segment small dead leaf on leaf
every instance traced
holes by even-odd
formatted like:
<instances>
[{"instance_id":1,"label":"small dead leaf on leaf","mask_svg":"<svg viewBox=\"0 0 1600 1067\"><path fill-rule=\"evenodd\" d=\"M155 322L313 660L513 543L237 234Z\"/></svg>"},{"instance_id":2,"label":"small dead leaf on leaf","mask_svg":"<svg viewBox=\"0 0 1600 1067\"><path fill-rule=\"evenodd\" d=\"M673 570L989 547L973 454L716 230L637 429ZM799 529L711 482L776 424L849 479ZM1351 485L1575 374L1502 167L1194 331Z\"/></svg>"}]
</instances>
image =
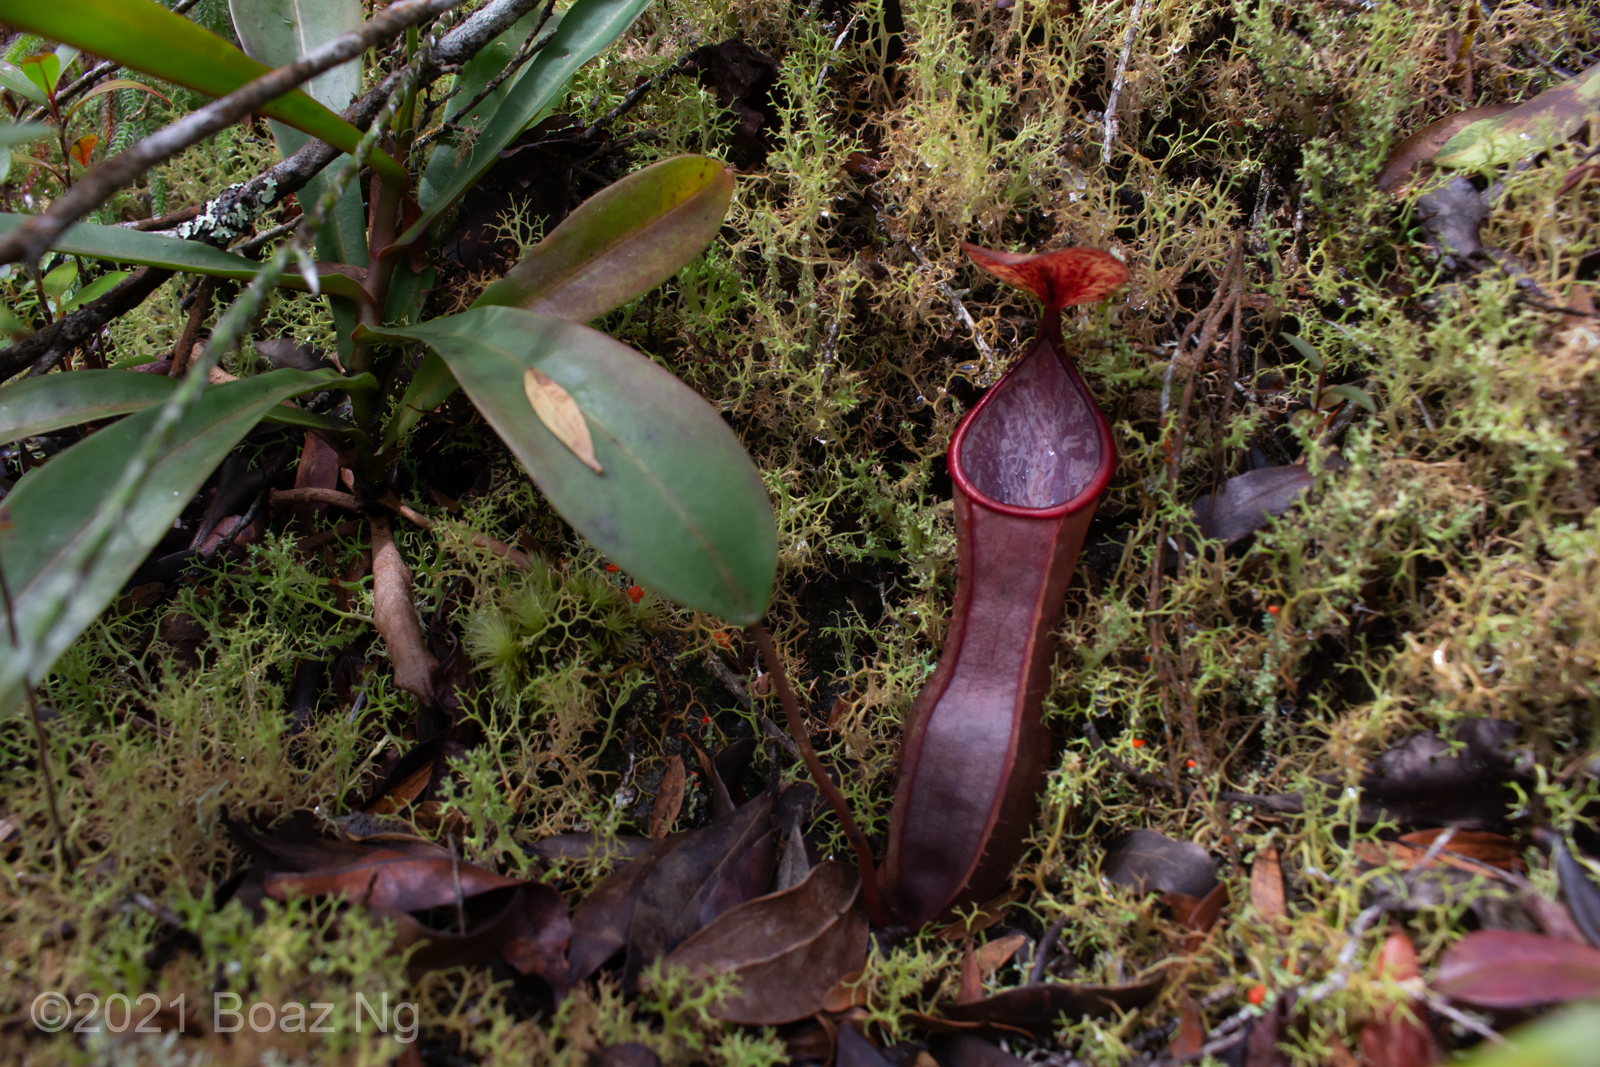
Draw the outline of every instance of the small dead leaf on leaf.
<instances>
[{"instance_id":1,"label":"small dead leaf on leaf","mask_svg":"<svg viewBox=\"0 0 1600 1067\"><path fill-rule=\"evenodd\" d=\"M1258 916L1270 922L1287 917L1286 898L1279 854L1275 848L1268 847L1260 851L1252 868L1250 886L1251 904Z\"/></svg>"},{"instance_id":2,"label":"small dead leaf on leaf","mask_svg":"<svg viewBox=\"0 0 1600 1067\"><path fill-rule=\"evenodd\" d=\"M425 926L407 911L393 908L372 908L371 916L392 923L397 931L392 950L397 951L420 944L409 958L408 971L414 977L429 971L460 967L480 967L492 961L516 929L523 910L522 887L480 898L479 904L483 914L469 917L469 927L465 933L438 931Z\"/></svg>"},{"instance_id":3,"label":"small dead leaf on leaf","mask_svg":"<svg viewBox=\"0 0 1600 1067\"><path fill-rule=\"evenodd\" d=\"M1310 472L1301 464L1262 468L1228 479L1221 492L1200 497L1193 506L1194 521L1204 537L1220 540L1229 545L1264 527L1270 518L1283 515L1315 480Z\"/></svg>"},{"instance_id":4,"label":"small dead leaf on leaf","mask_svg":"<svg viewBox=\"0 0 1600 1067\"><path fill-rule=\"evenodd\" d=\"M1428 848L1395 841L1359 841L1353 843L1352 850L1361 862L1373 868L1389 866L1402 871L1409 871L1418 867L1426 856ZM1492 875L1484 866L1459 857L1449 849L1442 849L1431 863L1432 867L1446 866L1470 874Z\"/></svg>"},{"instance_id":5,"label":"small dead leaf on leaf","mask_svg":"<svg viewBox=\"0 0 1600 1067\"><path fill-rule=\"evenodd\" d=\"M665 771L654 802L648 836L657 839L666 837L677 818L684 800L686 784L686 770L681 756L675 755L668 758Z\"/></svg>"},{"instance_id":6,"label":"small dead leaf on leaf","mask_svg":"<svg viewBox=\"0 0 1600 1067\"><path fill-rule=\"evenodd\" d=\"M959 1005L974 1003L983 998L983 984L972 942L970 938L964 944L955 1003Z\"/></svg>"},{"instance_id":7,"label":"small dead leaf on leaf","mask_svg":"<svg viewBox=\"0 0 1600 1067\"><path fill-rule=\"evenodd\" d=\"M686 967L693 975L734 974L740 978L734 994L708 1009L715 1018L747 1025L776 1025L796 1021L819 1011L839 979L861 968L868 946L868 923L860 902L860 879L855 867L832 861L817 865L802 883L791 889L750 900L726 912L683 942L665 958L668 965Z\"/></svg>"},{"instance_id":8,"label":"small dead leaf on leaf","mask_svg":"<svg viewBox=\"0 0 1600 1067\"><path fill-rule=\"evenodd\" d=\"M1600 950L1536 934L1502 930L1471 932L1446 951L1431 987L1437 992L1461 1003L1484 1008L1524 1008L1600 996Z\"/></svg>"},{"instance_id":9,"label":"small dead leaf on leaf","mask_svg":"<svg viewBox=\"0 0 1600 1067\"><path fill-rule=\"evenodd\" d=\"M535 413L545 427L587 466L597 474L603 474L603 469L595 456L591 435L583 413L569 393L558 383L538 369L526 368L524 376L525 393Z\"/></svg>"},{"instance_id":10,"label":"small dead leaf on leaf","mask_svg":"<svg viewBox=\"0 0 1600 1067\"><path fill-rule=\"evenodd\" d=\"M1175 919L1193 932L1183 937L1182 946L1185 952L1197 951L1229 900L1229 894L1226 884L1219 882L1204 898L1197 898L1181 894L1165 894L1163 899L1173 911Z\"/></svg>"},{"instance_id":11,"label":"small dead leaf on leaf","mask_svg":"<svg viewBox=\"0 0 1600 1067\"><path fill-rule=\"evenodd\" d=\"M868 998L868 989L859 983L863 973L859 970L842 976L825 997L822 1006L823 1011L837 1014L845 1012L854 1007L866 1006Z\"/></svg>"},{"instance_id":12,"label":"small dead leaf on leaf","mask_svg":"<svg viewBox=\"0 0 1600 1067\"><path fill-rule=\"evenodd\" d=\"M1181 894L1197 898L1204 898L1217 884L1215 863L1204 849L1192 842L1178 841L1156 831L1141 828L1126 835L1107 853L1102 873L1113 883L1134 888L1140 891Z\"/></svg>"},{"instance_id":13,"label":"small dead leaf on leaf","mask_svg":"<svg viewBox=\"0 0 1600 1067\"><path fill-rule=\"evenodd\" d=\"M389 520L380 516L369 519L372 539L373 621L382 637L393 664L394 685L430 703L434 698L434 677L439 666L425 643L412 594L412 575L393 539Z\"/></svg>"},{"instance_id":14,"label":"small dead leaf on leaf","mask_svg":"<svg viewBox=\"0 0 1600 1067\"><path fill-rule=\"evenodd\" d=\"M520 911L513 923L511 932L500 953L510 965L524 975L537 975L553 987L565 987L568 971L567 953L572 927L565 899L551 887L535 883L523 886Z\"/></svg>"}]
</instances>

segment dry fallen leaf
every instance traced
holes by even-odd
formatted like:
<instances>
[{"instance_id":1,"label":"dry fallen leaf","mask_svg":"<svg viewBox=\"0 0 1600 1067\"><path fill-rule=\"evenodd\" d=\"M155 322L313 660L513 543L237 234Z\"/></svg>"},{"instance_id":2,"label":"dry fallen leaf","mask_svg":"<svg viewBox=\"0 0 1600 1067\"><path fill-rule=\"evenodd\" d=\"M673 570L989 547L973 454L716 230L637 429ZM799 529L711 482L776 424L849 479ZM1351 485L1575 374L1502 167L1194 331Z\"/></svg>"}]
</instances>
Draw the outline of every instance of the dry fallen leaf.
<instances>
[{"instance_id":1,"label":"dry fallen leaf","mask_svg":"<svg viewBox=\"0 0 1600 1067\"><path fill-rule=\"evenodd\" d=\"M686 770L681 756L673 755L668 759L666 768L654 802L648 837L659 839L667 836L681 809L685 797Z\"/></svg>"},{"instance_id":2,"label":"dry fallen leaf","mask_svg":"<svg viewBox=\"0 0 1600 1067\"><path fill-rule=\"evenodd\" d=\"M1253 908L1262 919L1272 921L1287 917L1286 901L1279 854L1275 848L1266 848L1259 853L1251 871L1250 896Z\"/></svg>"},{"instance_id":3,"label":"dry fallen leaf","mask_svg":"<svg viewBox=\"0 0 1600 1067\"><path fill-rule=\"evenodd\" d=\"M537 369L527 368L524 377L525 393L536 415L547 429L587 466L597 474L603 474L603 469L595 455L589 428L581 410L568 392L550 377Z\"/></svg>"},{"instance_id":4,"label":"dry fallen leaf","mask_svg":"<svg viewBox=\"0 0 1600 1067\"><path fill-rule=\"evenodd\" d=\"M434 679L437 663L425 644L411 591L411 573L394 542L388 520L378 515L370 520L372 539L372 568L374 597L373 620L383 639L392 660L395 686L410 692L430 704L434 698Z\"/></svg>"},{"instance_id":5,"label":"dry fallen leaf","mask_svg":"<svg viewBox=\"0 0 1600 1067\"><path fill-rule=\"evenodd\" d=\"M1018 933L992 940L977 948L976 961L981 977L986 981L992 978L994 974L1027 940L1026 935Z\"/></svg>"}]
</instances>

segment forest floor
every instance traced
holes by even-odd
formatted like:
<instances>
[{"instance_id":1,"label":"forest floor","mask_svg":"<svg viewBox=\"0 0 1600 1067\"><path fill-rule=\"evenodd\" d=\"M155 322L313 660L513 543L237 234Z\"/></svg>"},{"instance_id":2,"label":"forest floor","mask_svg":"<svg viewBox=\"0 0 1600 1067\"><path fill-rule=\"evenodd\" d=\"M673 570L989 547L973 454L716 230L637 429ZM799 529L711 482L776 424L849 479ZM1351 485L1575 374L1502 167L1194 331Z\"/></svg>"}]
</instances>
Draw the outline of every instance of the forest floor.
<instances>
[{"instance_id":1,"label":"forest floor","mask_svg":"<svg viewBox=\"0 0 1600 1067\"><path fill-rule=\"evenodd\" d=\"M1275 1017L1276 1052L1242 1040L1216 1053L1251 1065L1348 1063L1397 987L1370 962L1390 930L1409 936L1424 974L1469 929L1537 929L1523 898L1557 899L1557 874L1528 831L1542 825L1600 847L1600 495L1599 179L1570 181L1588 150L1578 137L1519 167L1467 176L1489 195L1473 256L1440 249L1417 209L1426 183L1385 192L1376 179L1398 142L1429 122L1477 105L1529 99L1600 56L1600 15L1592 4L1434 0L1394 2L662 0L578 78L563 111L591 123L649 77L661 77L591 159L550 148L508 158L468 204L480 238L452 248L432 308L460 306L567 203L652 160L699 151L738 168L734 204L717 244L669 283L599 324L680 376L722 412L763 472L778 520L779 588L768 621L801 691L817 745L877 847L885 841L903 717L939 657L955 584L956 542L946 453L955 424L1035 336L1037 307L973 269L960 242L1027 252L1090 245L1127 263L1129 284L1066 322L1066 346L1111 422L1120 458L1067 595L1046 711L1054 748L1036 829L1007 896L968 923L875 945L843 1013L910 1063L961 986L966 945L994 945L979 976L986 994L1024 983L1046 930L1059 936L1043 977L1117 985L1164 973L1162 991L1142 1008L1000 1035L1011 1053L1033 1063L1156 1064ZM129 591L68 653L41 692L57 801L77 862L56 850L33 730L23 719L0 728L0 1054L13 1063L584 1063L592 1049L636 1040L670 1063L767 1064L817 1048L805 1026L748 1029L712 1021L688 993L628 998L607 978L550 1007L495 970L455 968L411 976L380 920L310 902L218 905L247 860L224 822L311 812L341 826L420 739L414 697L395 689L372 629L368 548L349 528L308 550L287 514L230 560ZM576 900L615 867L620 844L663 814L679 830L709 819L709 784L693 773L675 805L657 804L664 777L783 718L744 632L643 595L556 518L494 435L460 396L421 428L398 474L399 496L439 524L400 532L430 635L464 685L459 721L383 814L484 868L543 881ZM372 1032L40 1035L26 1013L42 989L208 1001L218 987L274 1002L350 1002L357 991L418 1004L416 1044ZM1227 896L1211 924L1182 922L1182 902L1108 879L1107 852L1137 828L1200 846ZM1419 734L1480 738L1482 718L1503 722L1515 755L1440 786L1410 763L1378 819L1357 788L1381 754ZM1304 475L1263 528L1191 552L1195 502L1246 471L1300 464ZM160 170L128 203L193 204L271 156L265 132L243 125ZM1400 835L1448 823L1503 836L1526 880L1465 869L1419 881ZM162 358L186 323L181 278L112 328L113 362ZM332 323L315 299L276 296L266 328L330 348ZM523 546L537 561L532 576L473 546L473 530ZM1431 1015L1435 1041L1448 1050L1480 1041L1460 1020ZM816 853L848 853L831 815L811 831ZM582 832L598 844L557 857L539 841ZM805 770L776 748L785 781Z\"/></svg>"}]
</instances>

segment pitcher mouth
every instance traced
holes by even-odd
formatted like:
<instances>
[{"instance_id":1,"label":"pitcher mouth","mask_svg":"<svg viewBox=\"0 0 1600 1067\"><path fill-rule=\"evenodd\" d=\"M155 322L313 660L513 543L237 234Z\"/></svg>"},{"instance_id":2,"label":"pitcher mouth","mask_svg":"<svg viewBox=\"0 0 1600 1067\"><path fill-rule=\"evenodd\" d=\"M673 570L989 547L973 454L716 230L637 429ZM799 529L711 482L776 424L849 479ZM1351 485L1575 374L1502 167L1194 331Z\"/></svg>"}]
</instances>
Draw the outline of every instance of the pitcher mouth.
<instances>
[{"instance_id":1,"label":"pitcher mouth","mask_svg":"<svg viewBox=\"0 0 1600 1067\"><path fill-rule=\"evenodd\" d=\"M952 480L966 496L993 511L1022 518L1058 519L1093 504L1108 485L1116 469L1115 447L1109 424L1073 365L1045 335L991 388L959 425L950 444L948 462ZM1051 462L1041 464L1041 456L1051 456Z\"/></svg>"}]
</instances>

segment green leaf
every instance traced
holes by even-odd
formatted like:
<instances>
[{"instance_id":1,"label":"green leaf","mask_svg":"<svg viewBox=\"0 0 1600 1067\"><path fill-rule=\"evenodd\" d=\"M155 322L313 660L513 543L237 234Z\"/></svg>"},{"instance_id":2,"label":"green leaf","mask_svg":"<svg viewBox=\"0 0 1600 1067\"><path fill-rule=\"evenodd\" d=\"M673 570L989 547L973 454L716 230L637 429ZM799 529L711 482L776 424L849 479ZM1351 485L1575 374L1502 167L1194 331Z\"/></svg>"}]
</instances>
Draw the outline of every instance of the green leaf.
<instances>
[{"instance_id":1,"label":"green leaf","mask_svg":"<svg viewBox=\"0 0 1600 1067\"><path fill-rule=\"evenodd\" d=\"M78 270L75 262L67 260L45 274L42 280L42 287L46 297L52 305L59 306L65 294L77 279Z\"/></svg>"},{"instance_id":2,"label":"green leaf","mask_svg":"<svg viewBox=\"0 0 1600 1067\"><path fill-rule=\"evenodd\" d=\"M1472 123L1449 139L1432 159L1436 166L1471 169L1513 163L1541 152L1568 139L1586 124L1600 103L1600 62L1582 73L1505 112Z\"/></svg>"},{"instance_id":3,"label":"green leaf","mask_svg":"<svg viewBox=\"0 0 1600 1067\"><path fill-rule=\"evenodd\" d=\"M33 103L42 106L48 106L48 98L19 67L8 62L0 61L0 87L18 94Z\"/></svg>"},{"instance_id":4,"label":"green leaf","mask_svg":"<svg viewBox=\"0 0 1600 1067\"><path fill-rule=\"evenodd\" d=\"M60 310L64 313L97 299L109 291L129 275L127 271L112 271L103 275L76 292L61 304Z\"/></svg>"},{"instance_id":5,"label":"green leaf","mask_svg":"<svg viewBox=\"0 0 1600 1067\"><path fill-rule=\"evenodd\" d=\"M0 389L0 444L43 434L63 428L140 411L168 398L178 383L163 375L131 371L87 369L23 379Z\"/></svg>"},{"instance_id":6,"label":"green leaf","mask_svg":"<svg viewBox=\"0 0 1600 1067\"><path fill-rule=\"evenodd\" d=\"M430 350L413 376L407 390L400 400L397 411L385 431L380 451L387 451L420 420L422 415L435 409L457 391L459 386L446 363Z\"/></svg>"},{"instance_id":7,"label":"green leaf","mask_svg":"<svg viewBox=\"0 0 1600 1067\"><path fill-rule=\"evenodd\" d=\"M1555 1010L1510 1032L1506 1044L1482 1043L1464 1059L1454 1061L1461 1067L1600 1067L1600 1007L1592 1003L1579 1002Z\"/></svg>"},{"instance_id":8,"label":"green leaf","mask_svg":"<svg viewBox=\"0 0 1600 1067\"><path fill-rule=\"evenodd\" d=\"M50 127L40 123L21 123L17 124L0 125L0 148L8 148L13 145L27 143L40 139L51 132Z\"/></svg>"},{"instance_id":9,"label":"green leaf","mask_svg":"<svg viewBox=\"0 0 1600 1067\"><path fill-rule=\"evenodd\" d=\"M61 67L59 59L53 54L47 53L25 57L20 61L19 66L25 77L48 98L53 100L55 87Z\"/></svg>"},{"instance_id":10,"label":"green leaf","mask_svg":"<svg viewBox=\"0 0 1600 1067\"><path fill-rule=\"evenodd\" d=\"M585 201L501 279L487 288L474 306L518 306L578 322L589 321L660 285L693 259L717 236L734 189L733 173L714 159L685 155L657 163L627 176Z\"/></svg>"},{"instance_id":11,"label":"green leaf","mask_svg":"<svg viewBox=\"0 0 1600 1067\"><path fill-rule=\"evenodd\" d=\"M79 47L90 53L210 96L221 97L266 73L269 69L215 34L149 0L0 0L0 22ZM267 118L276 119L349 153L361 138L360 131L298 88L262 106L258 111ZM404 186L409 180L403 167L380 149L370 155L372 168Z\"/></svg>"},{"instance_id":12,"label":"green leaf","mask_svg":"<svg viewBox=\"0 0 1600 1067\"><path fill-rule=\"evenodd\" d=\"M443 144L435 150L417 192L422 214L392 246L397 250L416 241L499 159L499 153L548 105L555 101L575 72L622 34L648 5L651 0L575 0L565 11L553 35L526 67L478 137L461 149ZM19 0L0 0L0 18L4 18L4 4Z\"/></svg>"},{"instance_id":13,"label":"green leaf","mask_svg":"<svg viewBox=\"0 0 1600 1067\"><path fill-rule=\"evenodd\" d=\"M358 29L362 21L361 0L230 0L229 7L235 29L246 55L271 67L287 64L331 40ZM369 263L361 191L357 183L348 184L315 241L320 259L365 267ZM336 113L345 110L361 91L361 62L353 60L324 72L306 84L305 91L314 99ZM283 158L293 155L311 139L299 131L278 121L268 122ZM307 183L302 202L315 203L327 188L328 175L336 173L342 158Z\"/></svg>"},{"instance_id":14,"label":"green leaf","mask_svg":"<svg viewBox=\"0 0 1600 1067\"><path fill-rule=\"evenodd\" d=\"M1292 334L1284 333L1281 337L1288 341L1309 364L1314 371L1321 372L1327 363L1316 349L1302 338Z\"/></svg>"},{"instance_id":15,"label":"green leaf","mask_svg":"<svg viewBox=\"0 0 1600 1067\"><path fill-rule=\"evenodd\" d=\"M32 331L28 324L9 307L0 304L0 334L12 338L16 338L29 335Z\"/></svg>"},{"instance_id":16,"label":"green leaf","mask_svg":"<svg viewBox=\"0 0 1600 1067\"><path fill-rule=\"evenodd\" d=\"M522 462L550 502L571 525L640 582L685 605L744 625L760 620L768 605L776 568L776 535L772 512L759 473L721 417L693 390L639 353L588 327L520 309L485 307L408 328L365 332L372 337L424 341L444 361L482 414ZM543 425L524 395L524 374L529 367L541 370L569 393L589 422L596 456L605 473L597 476Z\"/></svg>"},{"instance_id":17,"label":"green leaf","mask_svg":"<svg viewBox=\"0 0 1600 1067\"><path fill-rule=\"evenodd\" d=\"M179 382L164 375L138 371L87 369L23 379L0 388L0 444L90 422L141 411L168 398ZM354 426L346 421L282 404L263 415L263 421L348 433L357 432ZM376 388L377 380L370 374L324 381L324 385L351 391Z\"/></svg>"},{"instance_id":18,"label":"green leaf","mask_svg":"<svg viewBox=\"0 0 1600 1067\"><path fill-rule=\"evenodd\" d=\"M1324 409L1333 406L1329 398L1351 402L1371 413L1375 413L1377 409L1374 399L1364 390L1354 385L1335 385L1324 390L1318 402L1318 409Z\"/></svg>"},{"instance_id":19,"label":"green leaf","mask_svg":"<svg viewBox=\"0 0 1600 1067\"><path fill-rule=\"evenodd\" d=\"M261 264L203 243L121 227L79 223L70 227L50 246L52 250L122 263L148 265L245 281L251 279L261 268ZM332 269L324 269L320 274L321 285L325 293L369 303L371 299L357 279ZM10 234L25 225L29 216L0 212L0 236ZM303 291L308 287L298 273L285 275L279 282L279 286Z\"/></svg>"},{"instance_id":20,"label":"green leaf","mask_svg":"<svg viewBox=\"0 0 1600 1067\"><path fill-rule=\"evenodd\" d=\"M123 468L159 415L161 407L151 407L97 432L24 475L4 501L3 513L10 526L0 531L0 557L10 589L18 631L25 648L36 643L38 654L26 665L8 641L0 641L0 708L15 703L25 678L36 685L59 656L100 613L186 507L214 468L261 418L283 399L334 384L341 377L335 372L282 370L207 389L179 422L168 448L156 458L141 492L75 590L71 587L82 539L91 528L100 504L121 476ZM62 596L71 588L72 596L63 605Z\"/></svg>"}]
</instances>

